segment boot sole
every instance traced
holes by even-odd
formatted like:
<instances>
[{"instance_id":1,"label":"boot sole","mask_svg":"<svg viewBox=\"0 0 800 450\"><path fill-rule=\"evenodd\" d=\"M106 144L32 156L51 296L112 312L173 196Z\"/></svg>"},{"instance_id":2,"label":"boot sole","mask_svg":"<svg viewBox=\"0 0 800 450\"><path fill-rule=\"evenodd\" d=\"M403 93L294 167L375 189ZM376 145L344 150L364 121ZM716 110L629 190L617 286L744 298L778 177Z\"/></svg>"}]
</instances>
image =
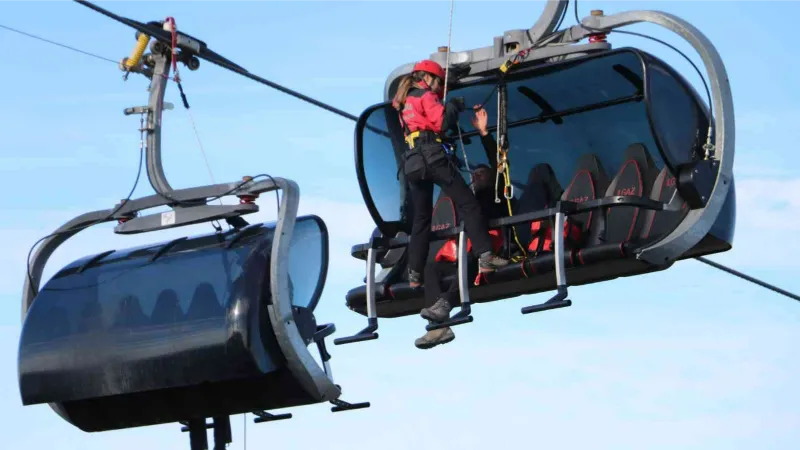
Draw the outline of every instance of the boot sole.
<instances>
[{"instance_id":1,"label":"boot sole","mask_svg":"<svg viewBox=\"0 0 800 450\"><path fill-rule=\"evenodd\" d=\"M437 316L427 313L425 312L427 311L422 311L420 314L421 317L427 320L429 320L435 322L443 322L449 319L450 318L449 314L449 312L447 316Z\"/></svg>"},{"instance_id":2,"label":"boot sole","mask_svg":"<svg viewBox=\"0 0 800 450\"><path fill-rule=\"evenodd\" d=\"M451 342L455 339L455 335L452 335L452 337L437 341L425 343L426 344L416 346L417 348L425 350L430 349L438 345L442 345Z\"/></svg>"}]
</instances>

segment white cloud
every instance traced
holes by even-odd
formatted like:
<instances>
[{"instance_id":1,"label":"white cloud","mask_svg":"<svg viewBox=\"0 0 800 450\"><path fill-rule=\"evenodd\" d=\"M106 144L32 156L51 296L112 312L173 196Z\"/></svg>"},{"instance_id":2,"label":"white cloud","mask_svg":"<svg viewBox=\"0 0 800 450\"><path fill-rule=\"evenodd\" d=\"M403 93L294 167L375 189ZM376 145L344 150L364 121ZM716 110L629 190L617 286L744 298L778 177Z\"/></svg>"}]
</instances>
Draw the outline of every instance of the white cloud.
<instances>
[{"instance_id":1,"label":"white cloud","mask_svg":"<svg viewBox=\"0 0 800 450\"><path fill-rule=\"evenodd\" d=\"M800 177L781 180L762 178L751 178L737 181L736 186L736 230L732 250L715 258L721 261L733 263L738 267L785 268L800 266L800 261L797 257L800 252L800 240L796 237L800 229L800 202L795 194L800 188Z\"/></svg>"}]
</instances>

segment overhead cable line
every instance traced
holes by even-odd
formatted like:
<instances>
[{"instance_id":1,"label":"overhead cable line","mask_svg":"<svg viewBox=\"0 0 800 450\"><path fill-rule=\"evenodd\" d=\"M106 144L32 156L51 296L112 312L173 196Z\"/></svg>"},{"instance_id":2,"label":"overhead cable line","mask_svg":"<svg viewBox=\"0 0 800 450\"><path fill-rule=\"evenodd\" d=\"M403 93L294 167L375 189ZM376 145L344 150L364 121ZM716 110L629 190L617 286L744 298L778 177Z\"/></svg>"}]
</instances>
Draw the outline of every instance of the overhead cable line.
<instances>
[{"instance_id":1,"label":"overhead cable line","mask_svg":"<svg viewBox=\"0 0 800 450\"><path fill-rule=\"evenodd\" d=\"M102 60L110 62L116 65L120 62L89 52L85 51L57 42L48 39L42 38L42 37L0 24L0 28L2 28L16 33L58 46L80 53Z\"/></svg>"}]
</instances>

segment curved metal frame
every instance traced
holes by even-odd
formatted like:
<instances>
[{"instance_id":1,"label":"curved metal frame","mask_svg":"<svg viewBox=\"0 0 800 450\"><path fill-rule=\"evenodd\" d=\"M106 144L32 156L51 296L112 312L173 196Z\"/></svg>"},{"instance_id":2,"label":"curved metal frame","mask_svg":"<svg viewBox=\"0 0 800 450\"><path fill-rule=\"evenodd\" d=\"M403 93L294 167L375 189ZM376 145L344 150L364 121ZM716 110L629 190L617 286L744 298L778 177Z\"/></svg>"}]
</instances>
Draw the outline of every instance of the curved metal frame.
<instances>
[{"instance_id":1,"label":"curved metal frame","mask_svg":"<svg viewBox=\"0 0 800 450\"><path fill-rule=\"evenodd\" d=\"M321 400L329 401L338 398L342 392L312 357L295 323L291 301L288 294L288 267L285 263L288 259L298 209L300 193L298 185L293 180L275 178L276 185L285 193L281 199L281 214L276 226L271 257L270 272L270 281L273 301L268 308L275 336L286 358L288 367L303 386L310 394ZM268 182L264 182L264 191L270 190ZM252 191L262 191L257 184Z\"/></svg>"},{"instance_id":2,"label":"curved metal frame","mask_svg":"<svg viewBox=\"0 0 800 450\"><path fill-rule=\"evenodd\" d=\"M714 134L715 158L719 163L719 171L707 203L704 208L691 210L675 229L667 236L653 245L642 250L636 257L652 264L662 264L676 259L697 244L710 230L717 218L727 197L733 174L733 167L735 148L735 123L731 90L724 63L713 44L695 27L679 17L659 11L631 11L603 17L594 16L583 19L581 22L594 29L610 30L637 23L646 22L659 25L679 35L692 45L703 61L709 80L713 103L714 115Z\"/></svg>"}]
</instances>

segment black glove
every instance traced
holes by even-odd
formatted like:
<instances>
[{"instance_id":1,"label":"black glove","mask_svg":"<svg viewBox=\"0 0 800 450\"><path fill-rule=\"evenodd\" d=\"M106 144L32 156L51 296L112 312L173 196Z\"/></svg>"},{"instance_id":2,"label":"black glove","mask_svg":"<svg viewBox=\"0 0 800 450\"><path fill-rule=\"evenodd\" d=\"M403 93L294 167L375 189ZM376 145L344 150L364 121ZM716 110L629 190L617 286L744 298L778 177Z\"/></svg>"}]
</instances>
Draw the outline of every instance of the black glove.
<instances>
[{"instance_id":1,"label":"black glove","mask_svg":"<svg viewBox=\"0 0 800 450\"><path fill-rule=\"evenodd\" d=\"M454 97L447 101L450 103L456 108L458 112L462 112L466 110L465 103L465 98L463 97Z\"/></svg>"}]
</instances>

